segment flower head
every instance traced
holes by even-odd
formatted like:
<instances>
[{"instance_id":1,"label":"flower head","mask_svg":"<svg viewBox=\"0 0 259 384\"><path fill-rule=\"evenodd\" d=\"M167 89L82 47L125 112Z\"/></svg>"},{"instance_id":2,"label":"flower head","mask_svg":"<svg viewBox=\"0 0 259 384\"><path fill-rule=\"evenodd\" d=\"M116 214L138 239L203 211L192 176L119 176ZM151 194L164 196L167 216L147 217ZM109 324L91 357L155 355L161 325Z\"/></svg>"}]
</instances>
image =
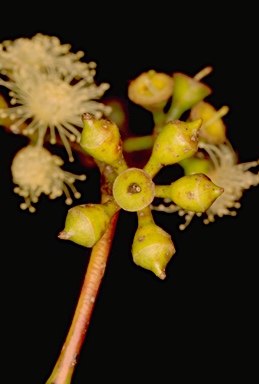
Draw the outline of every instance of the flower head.
<instances>
[{"instance_id":1,"label":"flower head","mask_svg":"<svg viewBox=\"0 0 259 384\"><path fill-rule=\"evenodd\" d=\"M9 40L3 41L0 45L0 72L9 76L18 71L22 72L23 69L34 69L45 72L47 70L54 68L64 75L68 75L69 73L73 76L88 78L89 83L93 82L93 78L95 74L96 63L93 62L87 63L79 61L84 56L84 52L80 51L76 53L70 52L71 46L70 44L61 44L60 40L55 36L49 36L38 33L31 38L19 38L13 41Z\"/></svg>"},{"instance_id":2,"label":"flower head","mask_svg":"<svg viewBox=\"0 0 259 384\"><path fill-rule=\"evenodd\" d=\"M74 185L75 180L86 180L86 175L76 175L61 169L60 166L63 165L63 161L60 157L53 155L47 150L45 148L28 145L17 152L14 158L11 166L11 170L14 184L18 185L14 188L14 192L23 197L25 202L20 205L23 210L27 209L31 212L35 212L35 208L31 203L37 203L41 194L48 195L50 199L54 199L60 196L64 193L66 197L66 204L72 204L72 199L68 187L70 188L73 193L75 198L80 198L81 194L76 189Z\"/></svg>"},{"instance_id":3,"label":"flower head","mask_svg":"<svg viewBox=\"0 0 259 384\"><path fill-rule=\"evenodd\" d=\"M203 221L206 225L215 221L215 216L222 217L225 215L236 216L237 212L241 205L239 200L240 200L245 190L248 190L251 186L255 186L259 185L259 173L254 173L248 170L259 165L259 161L254 161L238 164L237 156L232 147L228 144L221 144L217 146L212 144L200 143L199 146L205 150L209 156L212 166L207 174L207 176L217 185L219 185L225 190L214 202L205 213ZM195 215L202 216L203 214L184 210L175 204L161 204L158 206L152 206L152 209L169 213L176 212L181 216L185 216L185 223L178 226L181 230L185 229ZM170 203L168 200L164 203Z\"/></svg>"},{"instance_id":4,"label":"flower head","mask_svg":"<svg viewBox=\"0 0 259 384\"><path fill-rule=\"evenodd\" d=\"M44 141L48 139L46 135L49 131L49 140L52 145L56 143L58 134L69 156L70 161L74 161L70 143L75 141L79 142L83 125L81 117L84 112L93 114L96 118L100 118L103 114L110 114L111 108L95 100L102 98L105 91L109 88L109 84L103 83L98 86L94 83L93 78L94 73L90 72L87 64L78 61L81 54L73 54L69 52L70 45L61 45L55 37L37 35L31 39L17 39L13 43L8 41L1 44L0 57L0 72L4 75L0 80L0 85L9 90L10 102L10 107L0 109L0 119L10 118L13 122L9 128L15 133L21 133L21 128L26 124L28 128L22 129L23 134L31 136L37 136L37 144L42 146ZM34 51L34 56L28 53Z\"/></svg>"}]
</instances>

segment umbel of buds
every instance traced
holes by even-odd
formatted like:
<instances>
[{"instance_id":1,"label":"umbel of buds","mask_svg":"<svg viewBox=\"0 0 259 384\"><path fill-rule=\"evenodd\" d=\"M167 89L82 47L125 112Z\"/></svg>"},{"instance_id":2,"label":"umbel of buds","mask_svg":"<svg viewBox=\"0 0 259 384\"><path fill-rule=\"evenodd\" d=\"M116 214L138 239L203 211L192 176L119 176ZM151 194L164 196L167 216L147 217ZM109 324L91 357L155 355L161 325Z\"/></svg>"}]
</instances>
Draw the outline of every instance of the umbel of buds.
<instances>
[{"instance_id":1,"label":"umbel of buds","mask_svg":"<svg viewBox=\"0 0 259 384\"><path fill-rule=\"evenodd\" d=\"M199 212L203 213L209 208L216 199L218 197L224 192L223 188L219 187L212 182L210 178L203 174L199 173L181 177L177 180L169 185L161 186L156 186L156 197L166 198L172 200L176 204L182 208L188 211Z\"/></svg>"},{"instance_id":2,"label":"umbel of buds","mask_svg":"<svg viewBox=\"0 0 259 384\"><path fill-rule=\"evenodd\" d=\"M155 140L152 152L147 164L143 168L145 172L149 174L152 179L163 166L177 163L186 158L194 155L198 149L198 135L200 127L202 123L202 119L198 119L191 122L186 122L178 120L168 122L162 129Z\"/></svg>"},{"instance_id":3,"label":"umbel of buds","mask_svg":"<svg viewBox=\"0 0 259 384\"><path fill-rule=\"evenodd\" d=\"M93 115L89 113L84 113L82 117L84 125L81 135L80 144L83 150L90 155L95 159L105 163L109 165L113 166L118 173L122 171L127 168L123 155L122 150L122 142L119 130L116 124L110 120L104 119L95 119Z\"/></svg>"},{"instance_id":4,"label":"umbel of buds","mask_svg":"<svg viewBox=\"0 0 259 384\"><path fill-rule=\"evenodd\" d=\"M101 238L107 229L114 214L121 209L131 212L136 212L138 217L138 225L132 244L132 254L134 263L139 266L152 272L158 277L163 280L166 276L165 270L168 263L176 252L174 244L170 235L155 223L151 211L151 205L155 197L172 200L177 206L188 211L199 212L205 212L222 192L223 188L217 186L206 176L202 172L184 176L169 185L155 185L153 179L162 167L178 163L183 166L184 160L193 159L198 150L199 131L203 121L202 117L192 121L173 120L162 125L153 142L153 146L150 158L142 169L128 166L123 156L122 141L118 127L114 122L103 118L97 119L89 113L84 113L82 118L84 125L80 140L80 144L83 150L95 159L104 181L102 187L106 184L105 195L109 190L109 200L104 203L79 205L72 208L68 211L64 228L57 236L61 239L70 240L77 244L91 249ZM205 171L210 165L207 161L203 164Z\"/></svg>"},{"instance_id":5,"label":"umbel of buds","mask_svg":"<svg viewBox=\"0 0 259 384\"><path fill-rule=\"evenodd\" d=\"M175 247L170 235L160 227L156 225L149 207L147 207L137 212L138 218L138 226L134 236L132 247L132 252L133 260L135 264L154 273L158 277L163 280L166 276L165 270L168 263L176 251Z\"/></svg>"},{"instance_id":6,"label":"umbel of buds","mask_svg":"<svg viewBox=\"0 0 259 384\"><path fill-rule=\"evenodd\" d=\"M129 168L118 175L113 184L113 197L120 207L127 211L137 211L144 208L150 204L153 200L155 196L155 185L149 175L141 169L132 167L134 168Z\"/></svg>"},{"instance_id":7,"label":"umbel of buds","mask_svg":"<svg viewBox=\"0 0 259 384\"><path fill-rule=\"evenodd\" d=\"M61 239L65 240L69 240L75 243L89 248L93 247L102 236L106 230L113 216L120 208L115 201L111 199L105 203L101 204L88 204L75 206L69 209L66 217L65 226L64 230L59 233L58 236Z\"/></svg>"}]
</instances>

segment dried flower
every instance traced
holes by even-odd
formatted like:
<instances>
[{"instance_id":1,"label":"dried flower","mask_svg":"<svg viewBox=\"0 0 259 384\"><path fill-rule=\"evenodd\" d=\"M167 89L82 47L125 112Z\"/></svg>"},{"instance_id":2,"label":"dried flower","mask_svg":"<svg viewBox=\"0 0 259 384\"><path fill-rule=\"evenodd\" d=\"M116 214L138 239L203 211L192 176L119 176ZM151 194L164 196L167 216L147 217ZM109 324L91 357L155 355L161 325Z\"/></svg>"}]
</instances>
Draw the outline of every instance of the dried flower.
<instances>
[{"instance_id":1,"label":"dried flower","mask_svg":"<svg viewBox=\"0 0 259 384\"><path fill-rule=\"evenodd\" d=\"M75 141L79 142L83 125L81 117L84 112L91 113L98 119L104 114L109 115L111 108L97 101L109 87L108 83L103 83L98 86L93 82L93 74L86 64L78 61L82 54L76 54L68 53L70 45L60 45L55 37L37 35L30 40L21 38L12 42L8 41L1 44L0 57L0 73L5 75L0 80L0 84L9 90L10 104L9 108L0 109L0 119L10 118L13 122L9 128L15 133L21 133L21 128L24 124L28 124L26 128L22 130L23 134L30 136L37 134L37 144L42 146L48 130L50 131L50 143L55 145L57 131L71 161L75 160L69 143ZM35 62L30 63L30 56L34 57ZM34 55L29 55L29 50L34 51Z\"/></svg>"},{"instance_id":2,"label":"dried flower","mask_svg":"<svg viewBox=\"0 0 259 384\"><path fill-rule=\"evenodd\" d=\"M53 155L47 150L45 148L28 145L17 152L14 158L11 166L11 170L14 184L19 185L14 188L14 192L23 197L25 201L20 205L21 209L27 209L31 212L35 212L35 208L31 203L37 203L41 194L47 194L51 200L60 196L64 193L66 197L65 203L69 205L72 204L72 200L71 195L67 186L71 189L75 198L80 198L81 194L76 189L74 185L75 180L86 180L86 175L76 175L61 169L60 166L63 165L63 161L60 157Z\"/></svg>"},{"instance_id":3,"label":"dried flower","mask_svg":"<svg viewBox=\"0 0 259 384\"><path fill-rule=\"evenodd\" d=\"M207 142L211 144L221 144L227 141L226 136L226 127L222 119L228 112L229 108L226 106L221 107L218 111L209 103L204 101L201 101L194 106L193 106L190 112L190 120L192 121L202 117L203 122L199 132L199 140Z\"/></svg>"},{"instance_id":4,"label":"dried flower","mask_svg":"<svg viewBox=\"0 0 259 384\"><path fill-rule=\"evenodd\" d=\"M259 161L254 161L238 164L237 156L230 144L221 144L217 146L212 144L199 143L199 146L205 150L209 156L214 167L206 174L217 185L219 185L225 190L214 202L205 213L204 223L208 224L215 221L215 216L222 217L225 215L236 216L237 212L241 205L239 201L241 198L245 190L248 190L252 186L257 186L259 183L259 173L254 173L248 170L259 165ZM185 223L178 226L181 230L185 229L189 224L195 215L200 216L204 214L184 210L177 205L173 204L168 205L161 204L157 206L152 205L151 209L171 213L176 212L185 218ZM164 203L170 203L167 199Z\"/></svg>"},{"instance_id":5,"label":"dried flower","mask_svg":"<svg viewBox=\"0 0 259 384\"><path fill-rule=\"evenodd\" d=\"M130 82L128 89L128 96L130 100L148 110L152 112L158 110L162 110L165 106L170 97L172 96L174 84L172 77L164 73L160 73L153 70L149 70L148 72L144 72L135 79Z\"/></svg>"}]
</instances>

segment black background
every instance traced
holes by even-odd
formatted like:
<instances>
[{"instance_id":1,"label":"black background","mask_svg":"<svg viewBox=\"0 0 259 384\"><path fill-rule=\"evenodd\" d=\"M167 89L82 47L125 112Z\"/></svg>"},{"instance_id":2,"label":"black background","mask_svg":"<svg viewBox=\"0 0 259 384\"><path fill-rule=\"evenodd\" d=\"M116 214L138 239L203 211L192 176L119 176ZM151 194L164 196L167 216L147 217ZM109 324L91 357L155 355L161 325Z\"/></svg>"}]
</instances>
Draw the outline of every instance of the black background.
<instances>
[{"instance_id":1,"label":"black background","mask_svg":"<svg viewBox=\"0 0 259 384\"><path fill-rule=\"evenodd\" d=\"M251 374L256 365L253 350L258 345L257 328L258 283L257 274L258 242L258 187L245 192L236 218L225 217L206 227L198 218L183 232L177 228L181 220L177 215L155 214L156 222L172 235L177 251L167 268L167 278L163 281L133 264L130 249L137 223L135 214L121 212L112 250L91 321L72 382L76 384L105 379L113 381L160 379L181 382L188 378L210 382L215 379L239 377ZM231 110L225 118L229 140L238 151L240 163L259 158L259 148L257 139L258 123L258 62L256 50L256 33L252 10L224 10L210 3L209 9L195 8L185 4L174 6L150 5L142 10L122 4L115 7L100 5L79 4L74 3L54 10L51 5L35 5L31 8L3 9L0 41L22 37L31 37L38 32L59 37L62 43L71 43L73 52L84 50L84 60L97 62L96 82L109 82L111 87L104 97L118 97L124 101L129 115L129 127L134 132L149 132L151 117L126 99L128 81L149 69L170 73L180 71L192 76L209 64L215 69L204 81L214 90L208 99L217 109L226 104ZM16 376L27 383L44 384L50 375L65 339L74 312L86 269L90 251L69 242L58 240L57 235L63 227L68 207L64 203L63 198L51 201L43 196L34 215L19 209L20 199L13 191L10 169L12 159L17 150L25 144L24 138L10 134L0 129L0 192L2 283L2 316L4 320L4 347L11 383ZM77 185L83 197L74 204L98 201L98 175L94 169L87 170L77 162L69 169L89 175L86 182Z\"/></svg>"}]
</instances>

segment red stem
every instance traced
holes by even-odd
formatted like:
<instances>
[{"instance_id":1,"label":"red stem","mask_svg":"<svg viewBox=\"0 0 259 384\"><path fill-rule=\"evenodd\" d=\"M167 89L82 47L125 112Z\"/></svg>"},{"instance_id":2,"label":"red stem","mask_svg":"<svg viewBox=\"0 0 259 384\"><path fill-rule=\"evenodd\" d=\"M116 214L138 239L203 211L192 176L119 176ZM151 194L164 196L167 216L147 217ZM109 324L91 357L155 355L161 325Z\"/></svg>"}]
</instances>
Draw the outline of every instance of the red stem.
<instances>
[{"instance_id":1,"label":"red stem","mask_svg":"<svg viewBox=\"0 0 259 384\"><path fill-rule=\"evenodd\" d=\"M72 322L67 336L59 357L53 370L51 375L45 384L70 384L81 348L87 332L94 306L106 267L106 265L110 250L117 222L119 211L113 217L108 228L102 237L92 249L92 250L85 277L78 302Z\"/></svg>"}]
</instances>

